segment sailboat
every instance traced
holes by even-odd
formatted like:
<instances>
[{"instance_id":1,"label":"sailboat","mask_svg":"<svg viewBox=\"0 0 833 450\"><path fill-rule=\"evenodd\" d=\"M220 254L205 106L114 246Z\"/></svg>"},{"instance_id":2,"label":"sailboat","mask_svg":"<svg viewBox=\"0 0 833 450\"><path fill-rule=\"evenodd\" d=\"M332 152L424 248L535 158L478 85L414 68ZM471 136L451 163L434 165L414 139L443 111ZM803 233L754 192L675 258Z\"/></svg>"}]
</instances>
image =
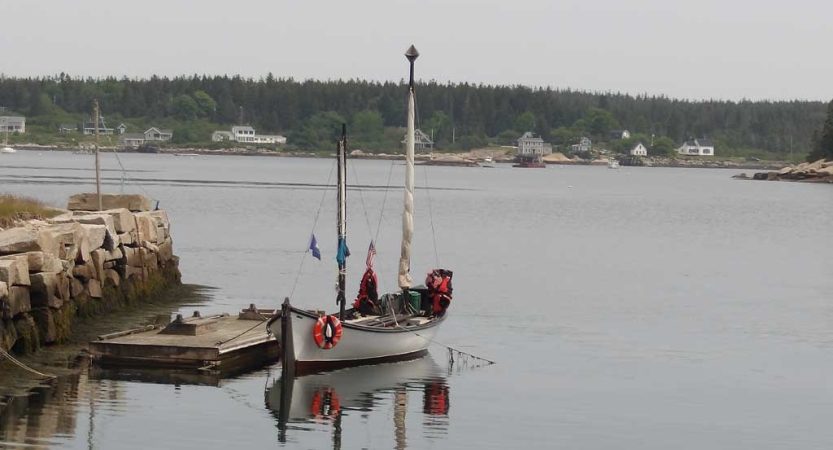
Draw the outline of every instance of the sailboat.
<instances>
[{"instance_id":1,"label":"sailboat","mask_svg":"<svg viewBox=\"0 0 833 450\"><path fill-rule=\"evenodd\" d=\"M13 148L8 145L8 126L4 123L5 134L4 135L4 142L2 147L0 147L0 153L8 154L15 153L16 153L16 149Z\"/></svg>"},{"instance_id":2,"label":"sailboat","mask_svg":"<svg viewBox=\"0 0 833 450\"><path fill-rule=\"evenodd\" d=\"M337 255L338 271L337 298L340 311L330 314L302 309L292 305L289 298L285 300L279 313L272 317L267 325L268 332L275 334L280 346L284 377L317 371L328 370L351 366L412 359L425 355L439 327L446 318L445 312L451 302L451 270L437 269L429 272L425 285L413 286L410 271L410 251L413 234L414 152L415 131L414 62L420 54L412 45L405 54L410 63L406 150L406 168L402 238L398 276L399 292L379 296L376 290L376 279L369 250L367 269L362 279L359 298L347 310L345 289L347 249L346 239L347 149L346 125L342 125L342 136L338 144L337 160L338 168L338 251ZM279 333L271 327L279 320L281 324ZM318 249L313 235L310 248Z\"/></svg>"}]
</instances>

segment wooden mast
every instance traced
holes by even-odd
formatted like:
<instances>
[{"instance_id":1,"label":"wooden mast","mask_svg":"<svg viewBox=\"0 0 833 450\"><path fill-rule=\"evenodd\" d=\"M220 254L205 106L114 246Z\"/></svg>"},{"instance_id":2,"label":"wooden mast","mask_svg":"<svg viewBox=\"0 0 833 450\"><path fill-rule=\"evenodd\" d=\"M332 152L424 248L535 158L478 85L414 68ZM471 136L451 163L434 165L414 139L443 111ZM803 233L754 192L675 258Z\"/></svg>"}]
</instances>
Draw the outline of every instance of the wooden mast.
<instances>
[{"instance_id":1,"label":"wooden mast","mask_svg":"<svg viewBox=\"0 0 833 450\"><path fill-rule=\"evenodd\" d=\"M99 211L103 210L101 188L100 165L99 144L98 146L99 136L99 131L100 111L98 101L94 100L94 118L95 150L95 164L96 186L98 205L98 209Z\"/></svg>"},{"instance_id":2,"label":"wooden mast","mask_svg":"<svg viewBox=\"0 0 833 450\"><path fill-rule=\"evenodd\" d=\"M337 156L338 162L338 248L337 252L338 272L338 283L337 302L339 305L339 320L344 321L346 298L345 292L346 288L346 258L349 254L346 243L346 163L347 139L346 124L342 124L342 134L341 138L338 142Z\"/></svg>"}]
</instances>

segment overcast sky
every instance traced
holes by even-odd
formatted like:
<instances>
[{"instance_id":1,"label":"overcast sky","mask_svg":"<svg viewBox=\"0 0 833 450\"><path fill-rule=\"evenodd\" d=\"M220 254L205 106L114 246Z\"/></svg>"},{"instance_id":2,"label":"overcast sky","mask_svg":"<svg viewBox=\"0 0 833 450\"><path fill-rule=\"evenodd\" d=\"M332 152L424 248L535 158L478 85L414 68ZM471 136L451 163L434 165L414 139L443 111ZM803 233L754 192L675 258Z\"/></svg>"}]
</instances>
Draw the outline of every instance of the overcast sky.
<instances>
[{"instance_id":1,"label":"overcast sky","mask_svg":"<svg viewBox=\"0 0 833 450\"><path fill-rule=\"evenodd\" d=\"M517 84L597 91L658 94L692 99L808 99L829 101L833 96L833 0L421 0L417 1L371 0L333 1L317 0L0 0L0 73L10 76L43 76L65 72L72 75L148 77L153 74L172 76L187 74L240 74L247 77L275 76L318 79L355 78L396 81L407 76L407 63L402 54L412 42L422 54L417 63L417 79L495 84Z\"/></svg>"}]
</instances>

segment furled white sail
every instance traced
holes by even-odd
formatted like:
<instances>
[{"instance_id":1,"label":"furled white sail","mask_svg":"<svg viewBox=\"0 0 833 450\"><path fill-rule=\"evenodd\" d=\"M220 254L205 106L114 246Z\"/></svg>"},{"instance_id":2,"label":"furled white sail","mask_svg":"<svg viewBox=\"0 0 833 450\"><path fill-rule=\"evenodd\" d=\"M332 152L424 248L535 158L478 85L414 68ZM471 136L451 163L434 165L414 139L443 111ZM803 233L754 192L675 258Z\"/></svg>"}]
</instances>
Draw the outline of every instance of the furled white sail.
<instances>
[{"instance_id":1,"label":"furled white sail","mask_svg":"<svg viewBox=\"0 0 833 450\"><path fill-rule=\"evenodd\" d=\"M415 105L413 87L409 91L406 148L406 171L403 218L402 222L403 230L398 277L399 287L403 289L410 288L412 281L410 274L410 248L413 236L413 204L414 182L414 159Z\"/></svg>"}]
</instances>

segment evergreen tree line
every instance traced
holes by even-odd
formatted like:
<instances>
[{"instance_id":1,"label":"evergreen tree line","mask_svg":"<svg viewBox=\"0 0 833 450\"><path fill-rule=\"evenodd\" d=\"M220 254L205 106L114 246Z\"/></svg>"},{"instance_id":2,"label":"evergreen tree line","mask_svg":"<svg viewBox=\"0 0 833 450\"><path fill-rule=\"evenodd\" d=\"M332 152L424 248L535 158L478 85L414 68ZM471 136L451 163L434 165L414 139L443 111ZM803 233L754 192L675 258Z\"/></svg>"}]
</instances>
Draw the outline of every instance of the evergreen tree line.
<instances>
[{"instance_id":1,"label":"evergreen tree line","mask_svg":"<svg viewBox=\"0 0 833 450\"><path fill-rule=\"evenodd\" d=\"M533 131L558 145L585 135L606 141L610 130L621 128L643 136L665 137L677 144L692 137L709 137L718 142L718 147L758 149L781 154L811 152L822 139L820 134L813 136L825 121L825 104L817 101L687 101L666 97L509 86L476 85L467 83L440 83L432 81L417 84L419 127L433 136L439 147L473 147L491 142L509 143L525 131ZM63 73L54 77L24 78L0 77L0 105L34 118L58 113L89 114L93 98L98 100L104 113L129 118L225 124L243 123L252 125L261 133L287 133L291 143L300 148L330 148L338 130L338 121L349 122L354 141L398 143L400 131L389 128L405 125L406 87L404 82L372 82L357 80L305 81L269 76L259 79L223 76L152 77L148 79L113 78L75 78Z\"/></svg>"},{"instance_id":2,"label":"evergreen tree line","mask_svg":"<svg viewBox=\"0 0 833 450\"><path fill-rule=\"evenodd\" d=\"M811 151L806 159L811 162L824 158L824 159L833 160L833 100L828 104L827 118L822 127L815 131L811 139Z\"/></svg>"}]
</instances>

